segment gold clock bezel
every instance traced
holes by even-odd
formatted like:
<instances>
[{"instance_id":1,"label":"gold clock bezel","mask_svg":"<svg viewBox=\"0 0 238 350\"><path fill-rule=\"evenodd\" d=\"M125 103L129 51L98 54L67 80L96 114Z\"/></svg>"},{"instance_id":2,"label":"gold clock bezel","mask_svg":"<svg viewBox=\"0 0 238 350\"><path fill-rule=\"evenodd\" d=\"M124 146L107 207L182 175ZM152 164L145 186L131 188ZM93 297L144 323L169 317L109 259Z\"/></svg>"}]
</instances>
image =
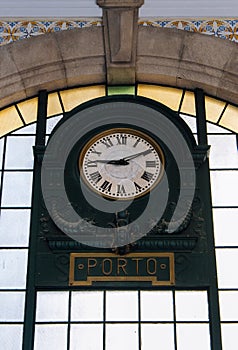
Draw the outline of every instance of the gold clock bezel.
<instances>
[{"instance_id":1,"label":"gold clock bezel","mask_svg":"<svg viewBox=\"0 0 238 350\"><path fill-rule=\"evenodd\" d=\"M155 188L162 178L164 173L165 161L165 157L163 152L161 148L157 142L150 136L144 132L136 129L125 127L126 128L121 127L108 129L98 133L89 140L83 147L80 153L78 163L80 175L85 184L92 190L96 193L103 197L108 198L112 200L130 200L144 196L149 192ZM112 134L116 134L117 133L128 133L142 138L152 145L152 146L156 151L159 157L162 166L158 177L154 183L145 191L141 193L136 194L127 198L123 197L115 197L101 192L96 189L91 185L85 176L83 171L80 170L83 169L83 163L85 155L88 150L97 140Z\"/></svg>"}]
</instances>

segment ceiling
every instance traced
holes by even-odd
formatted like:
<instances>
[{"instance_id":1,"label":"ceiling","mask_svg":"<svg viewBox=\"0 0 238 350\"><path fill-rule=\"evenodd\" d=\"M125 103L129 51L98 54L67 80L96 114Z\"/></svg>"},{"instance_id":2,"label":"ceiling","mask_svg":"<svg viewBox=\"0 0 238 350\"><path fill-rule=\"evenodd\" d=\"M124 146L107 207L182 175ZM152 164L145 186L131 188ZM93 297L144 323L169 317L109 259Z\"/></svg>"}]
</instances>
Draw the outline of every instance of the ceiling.
<instances>
[{"instance_id":1,"label":"ceiling","mask_svg":"<svg viewBox=\"0 0 238 350\"><path fill-rule=\"evenodd\" d=\"M96 4L96 0L7 0L0 0L0 18L26 17L37 18L62 18L70 17L74 18L81 17L88 17L101 16L101 10ZM145 0L145 4L140 11L140 17L190 17L231 17L233 18L238 16L238 0L178 0Z\"/></svg>"}]
</instances>

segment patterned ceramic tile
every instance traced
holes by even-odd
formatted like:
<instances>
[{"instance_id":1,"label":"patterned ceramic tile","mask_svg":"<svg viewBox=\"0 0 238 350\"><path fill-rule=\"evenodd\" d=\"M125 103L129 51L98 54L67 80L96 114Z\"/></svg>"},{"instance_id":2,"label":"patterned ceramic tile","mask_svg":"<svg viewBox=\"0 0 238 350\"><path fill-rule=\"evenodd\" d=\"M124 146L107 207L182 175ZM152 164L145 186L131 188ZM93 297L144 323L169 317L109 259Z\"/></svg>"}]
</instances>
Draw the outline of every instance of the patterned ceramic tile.
<instances>
[{"instance_id":1,"label":"patterned ceramic tile","mask_svg":"<svg viewBox=\"0 0 238 350\"><path fill-rule=\"evenodd\" d=\"M224 39L228 39L232 41L238 42L238 19L218 19L196 20L187 20L183 19L179 20L164 20L150 19L152 20L145 19L141 19L139 22L140 25L147 26L154 26L170 28L175 28L188 31L197 32L218 37Z\"/></svg>"},{"instance_id":2,"label":"patterned ceramic tile","mask_svg":"<svg viewBox=\"0 0 238 350\"><path fill-rule=\"evenodd\" d=\"M32 21L34 20L26 21L0 21L0 45L7 44L14 41L23 39L38 35L44 34L50 32L55 32L64 30L68 30L76 28L81 28L91 26L101 26L101 19L93 18L94 19L79 20L75 21L69 20L51 21L44 20L46 21Z\"/></svg>"},{"instance_id":3,"label":"patterned ceramic tile","mask_svg":"<svg viewBox=\"0 0 238 350\"><path fill-rule=\"evenodd\" d=\"M0 45L8 44L13 41L19 40L46 33L92 26L101 26L103 21L99 18L94 18L90 19L71 20L60 20L56 21L50 20L32 20L0 21ZM139 19L139 25L146 26L154 26L159 27L174 28L211 35L224 39L227 39L233 41L238 42L238 19L207 19L197 20L176 19L172 20L152 19Z\"/></svg>"}]
</instances>

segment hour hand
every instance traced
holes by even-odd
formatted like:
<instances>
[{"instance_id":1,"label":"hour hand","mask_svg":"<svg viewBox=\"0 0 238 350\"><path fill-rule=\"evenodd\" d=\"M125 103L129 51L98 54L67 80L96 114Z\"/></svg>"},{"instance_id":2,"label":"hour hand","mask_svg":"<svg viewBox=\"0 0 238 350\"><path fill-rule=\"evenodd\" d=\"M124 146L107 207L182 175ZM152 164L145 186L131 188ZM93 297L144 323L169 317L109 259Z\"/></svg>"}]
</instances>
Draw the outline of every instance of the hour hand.
<instances>
[{"instance_id":1,"label":"hour hand","mask_svg":"<svg viewBox=\"0 0 238 350\"><path fill-rule=\"evenodd\" d=\"M130 163L126 160L124 159L121 159L117 160L95 160L95 162L99 163L103 163L115 165L127 165Z\"/></svg>"},{"instance_id":2,"label":"hour hand","mask_svg":"<svg viewBox=\"0 0 238 350\"><path fill-rule=\"evenodd\" d=\"M120 165L127 165L130 163L128 161L124 159L119 159L121 160L112 160L107 163L107 164Z\"/></svg>"}]
</instances>

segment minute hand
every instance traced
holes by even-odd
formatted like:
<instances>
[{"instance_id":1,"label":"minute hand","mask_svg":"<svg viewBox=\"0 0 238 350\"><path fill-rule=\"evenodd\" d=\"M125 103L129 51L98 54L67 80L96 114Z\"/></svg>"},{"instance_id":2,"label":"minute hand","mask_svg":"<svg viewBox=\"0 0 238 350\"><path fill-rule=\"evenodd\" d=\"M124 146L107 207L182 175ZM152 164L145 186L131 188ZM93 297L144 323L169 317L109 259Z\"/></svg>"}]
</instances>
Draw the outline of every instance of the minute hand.
<instances>
[{"instance_id":1,"label":"minute hand","mask_svg":"<svg viewBox=\"0 0 238 350\"><path fill-rule=\"evenodd\" d=\"M124 161L127 161L135 158L141 156L139 155L144 155L148 154L152 152L152 150L148 149L148 150L134 154L123 158Z\"/></svg>"}]
</instances>

